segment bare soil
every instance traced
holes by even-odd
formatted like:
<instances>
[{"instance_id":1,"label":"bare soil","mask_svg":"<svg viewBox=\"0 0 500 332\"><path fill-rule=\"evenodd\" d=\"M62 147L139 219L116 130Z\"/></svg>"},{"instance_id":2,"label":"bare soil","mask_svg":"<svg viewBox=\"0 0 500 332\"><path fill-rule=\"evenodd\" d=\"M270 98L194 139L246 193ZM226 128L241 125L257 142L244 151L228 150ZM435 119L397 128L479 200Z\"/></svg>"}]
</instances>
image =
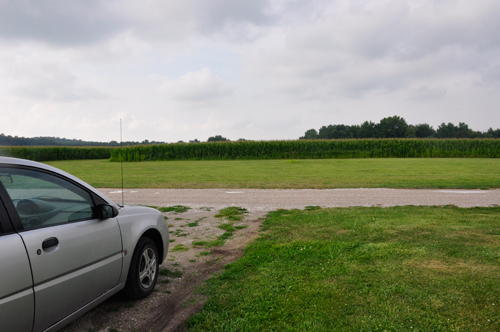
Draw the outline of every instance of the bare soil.
<instances>
[{"instance_id":1,"label":"bare soil","mask_svg":"<svg viewBox=\"0 0 500 332\"><path fill-rule=\"evenodd\" d=\"M170 227L171 244L167 258L160 266L160 271L168 270L181 273L180 277L169 277L160 274L155 290L148 298L137 301L130 301L120 293L116 295L64 328L63 332L78 331L183 331L185 321L193 314L201 309L206 299L199 291L207 279L220 271L226 265L241 257L246 246L258 236L259 226L267 212L280 208L303 208L309 205L318 205L324 207L349 206L437 205L451 204L464 207L477 206L488 206L500 204L500 190L415 190L367 189L297 190L267 190L179 189L133 189L124 191L124 199L127 204L138 204L160 206L184 205L192 208L184 213L169 212L164 214ZM230 206L239 206L247 209L250 213L242 220L233 224L237 226L247 226L234 232L222 247L202 248L193 246L193 241L212 241L225 232L217 227L222 223L227 222L214 217L218 210ZM112 189L100 189L104 194L117 202L121 202L122 194L120 190ZM185 251L175 249L180 244Z\"/></svg>"}]
</instances>

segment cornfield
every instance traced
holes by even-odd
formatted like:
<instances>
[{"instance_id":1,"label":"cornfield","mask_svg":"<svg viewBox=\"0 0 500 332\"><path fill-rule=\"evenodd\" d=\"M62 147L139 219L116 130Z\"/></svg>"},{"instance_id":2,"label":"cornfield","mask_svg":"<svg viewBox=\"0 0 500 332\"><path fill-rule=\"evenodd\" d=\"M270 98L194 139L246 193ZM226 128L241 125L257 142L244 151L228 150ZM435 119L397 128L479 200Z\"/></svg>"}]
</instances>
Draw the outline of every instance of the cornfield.
<instances>
[{"instance_id":1,"label":"cornfield","mask_svg":"<svg viewBox=\"0 0 500 332\"><path fill-rule=\"evenodd\" d=\"M316 159L339 158L409 158L432 157L451 157L496 158L500 157L500 140L490 139L355 139L351 140L305 140L283 141L240 141L236 142L184 143L126 147L122 150L117 148L112 150L110 160L115 162L120 161L123 153L123 161L191 160L281 159Z\"/></svg>"},{"instance_id":2,"label":"cornfield","mask_svg":"<svg viewBox=\"0 0 500 332\"><path fill-rule=\"evenodd\" d=\"M204 143L182 143L155 145L147 145L124 147L122 152L121 148L96 147L0 147L0 155L39 161L98 159L109 159L114 162L120 161L123 153L123 161L135 162L140 161L179 160L223 160L266 159L317 159L340 158L406 158L441 157L500 158L500 140L496 139L360 139L344 140L318 140L260 141L216 142Z\"/></svg>"},{"instance_id":3,"label":"cornfield","mask_svg":"<svg viewBox=\"0 0 500 332\"><path fill-rule=\"evenodd\" d=\"M66 160L100 159L105 159L110 158L112 149L107 147L31 147L33 146L25 147L19 147L0 147L0 156L6 156L32 160L41 162L45 161Z\"/></svg>"}]
</instances>

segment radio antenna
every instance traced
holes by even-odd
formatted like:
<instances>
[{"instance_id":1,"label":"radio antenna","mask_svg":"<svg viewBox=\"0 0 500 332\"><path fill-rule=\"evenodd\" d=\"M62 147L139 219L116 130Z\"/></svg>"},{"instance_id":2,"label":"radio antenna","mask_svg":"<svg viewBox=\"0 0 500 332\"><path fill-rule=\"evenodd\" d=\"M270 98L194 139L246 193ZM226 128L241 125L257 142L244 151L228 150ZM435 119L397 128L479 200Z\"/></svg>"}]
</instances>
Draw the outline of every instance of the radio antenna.
<instances>
[{"instance_id":1,"label":"radio antenna","mask_svg":"<svg viewBox=\"0 0 500 332\"><path fill-rule=\"evenodd\" d=\"M121 164L121 176L122 192L121 190L122 198L122 206L124 206L124 186L123 167L123 150L122 131L122 122L120 118L120 141L121 151L120 155L122 157L120 158Z\"/></svg>"}]
</instances>

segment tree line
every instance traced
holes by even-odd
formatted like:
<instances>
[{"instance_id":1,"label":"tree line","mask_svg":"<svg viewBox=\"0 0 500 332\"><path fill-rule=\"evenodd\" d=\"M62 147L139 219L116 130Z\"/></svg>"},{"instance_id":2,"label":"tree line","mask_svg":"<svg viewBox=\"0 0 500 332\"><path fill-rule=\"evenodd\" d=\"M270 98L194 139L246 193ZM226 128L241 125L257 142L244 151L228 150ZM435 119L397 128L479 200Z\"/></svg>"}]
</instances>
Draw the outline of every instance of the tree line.
<instances>
[{"instance_id":1,"label":"tree line","mask_svg":"<svg viewBox=\"0 0 500 332\"><path fill-rule=\"evenodd\" d=\"M116 141L105 142L91 141L84 141L80 139L70 139L55 137L35 137L31 138L6 135L2 133L0 135L0 146L64 146L87 147L99 146L100 147L118 147L122 144ZM143 140L142 142L136 141L127 141L123 142L123 146L147 145L154 144L166 144L166 142ZM216 135L208 138L207 142L212 142L231 141L228 139L220 135ZM200 143L199 139L189 140L189 143ZM239 141L243 141L246 139L240 138ZM178 143L186 143L183 141L178 141Z\"/></svg>"},{"instance_id":2,"label":"tree line","mask_svg":"<svg viewBox=\"0 0 500 332\"><path fill-rule=\"evenodd\" d=\"M84 141L80 139L70 139L55 137L35 137L31 138L6 135L2 133L0 135L0 146L63 146L90 147L95 146L106 147L104 146L112 147L116 147L120 146L120 143L116 141L105 142L89 141ZM145 140L141 142L135 141L126 141L122 143L126 146L156 144L165 144L162 142Z\"/></svg>"},{"instance_id":3,"label":"tree line","mask_svg":"<svg viewBox=\"0 0 500 332\"><path fill-rule=\"evenodd\" d=\"M415 125L408 124L404 118L397 116L383 118L378 124L370 121L366 121L360 125L333 125L323 126L317 131L314 129L308 129L303 136L298 139L344 139L367 138L500 138L500 129L493 130L492 128L485 132L475 131L469 128L467 124L460 122L458 127L451 123L446 124L443 122L436 130L427 123Z\"/></svg>"}]
</instances>

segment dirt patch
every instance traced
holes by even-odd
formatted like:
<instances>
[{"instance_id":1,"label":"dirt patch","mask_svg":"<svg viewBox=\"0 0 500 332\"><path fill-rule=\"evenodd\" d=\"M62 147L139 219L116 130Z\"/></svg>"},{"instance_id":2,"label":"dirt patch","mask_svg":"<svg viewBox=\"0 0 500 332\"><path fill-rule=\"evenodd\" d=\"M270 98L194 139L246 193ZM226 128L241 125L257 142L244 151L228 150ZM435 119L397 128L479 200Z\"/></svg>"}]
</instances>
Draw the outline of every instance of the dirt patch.
<instances>
[{"instance_id":1,"label":"dirt patch","mask_svg":"<svg viewBox=\"0 0 500 332\"><path fill-rule=\"evenodd\" d=\"M108 331L112 329L119 331L182 331L184 323L190 316L202 308L207 298L197 292L204 284L206 280L222 269L224 265L231 263L243 255L245 247L257 237L260 225L266 212L251 212L240 221L232 222L236 229L231 237L226 240L223 246L207 248L200 246L194 246L192 242L213 241L226 232L218 227L226 221L213 217L219 210L208 207L200 207L191 209L183 213L168 212L162 214L168 218L167 222L170 226L170 235L172 240L167 258L160 266L160 275L155 290L148 298L136 301L130 301L121 293L117 294L66 327L62 331L66 332L85 331Z\"/></svg>"}]
</instances>

